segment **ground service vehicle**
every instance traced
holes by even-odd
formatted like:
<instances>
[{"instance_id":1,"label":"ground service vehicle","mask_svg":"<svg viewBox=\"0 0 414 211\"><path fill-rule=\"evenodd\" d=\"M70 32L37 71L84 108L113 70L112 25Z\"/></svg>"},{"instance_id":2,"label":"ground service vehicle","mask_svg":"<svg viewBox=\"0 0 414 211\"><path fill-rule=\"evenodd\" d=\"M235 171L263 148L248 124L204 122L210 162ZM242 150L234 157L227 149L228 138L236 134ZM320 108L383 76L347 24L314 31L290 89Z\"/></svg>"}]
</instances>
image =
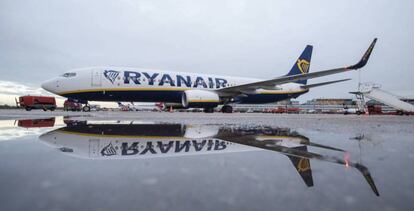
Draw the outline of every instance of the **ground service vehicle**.
<instances>
[{"instance_id":1,"label":"ground service vehicle","mask_svg":"<svg viewBox=\"0 0 414 211\"><path fill-rule=\"evenodd\" d=\"M34 119L18 120L18 125L19 127L30 128L38 128L49 127L53 127L55 123L55 118L50 118L48 119Z\"/></svg>"},{"instance_id":2,"label":"ground service vehicle","mask_svg":"<svg viewBox=\"0 0 414 211\"><path fill-rule=\"evenodd\" d=\"M82 104L80 103L75 102L67 100L64 103L64 111L81 111L82 109Z\"/></svg>"},{"instance_id":3,"label":"ground service vehicle","mask_svg":"<svg viewBox=\"0 0 414 211\"><path fill-rule=\"evenodd\" d=\"M33 109L42 109L45 111L49 110L54 111L56 108L56 101L54 97L40 96L22 96L18 98L18 101L16 98L16 105L24 108L28 111L32 110Z\"/></svg>"}]
</instances>

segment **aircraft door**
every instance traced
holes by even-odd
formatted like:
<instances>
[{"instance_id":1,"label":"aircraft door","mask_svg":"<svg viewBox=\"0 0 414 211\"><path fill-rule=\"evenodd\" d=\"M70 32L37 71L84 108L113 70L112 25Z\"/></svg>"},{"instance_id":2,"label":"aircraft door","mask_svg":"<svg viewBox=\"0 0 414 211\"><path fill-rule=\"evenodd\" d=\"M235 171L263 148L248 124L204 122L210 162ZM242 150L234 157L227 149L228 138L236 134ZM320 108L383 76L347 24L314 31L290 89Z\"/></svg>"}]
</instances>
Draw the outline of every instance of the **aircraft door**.
<instances>
[{"instance_id":1,"label":"aircraft door","mask_svg":"<svg viewBox=\"0 0 414 211\"><path fill-rule=\"evenodd\" d=\"M98 139L90 139L89 142L89 156L90 158L94 158L99 157L100 149L100 140Z\"/></svg>"},{"instance_id":2,"label":"aircraft door","mask_svg":"<svg viewBox=\"0 0 414 211\"><path fill-rule=\"evenodd\" d=\"M91 80L91 85L94 86L101 86L102 84L102 75L100 70L92 70L91 75L92 73Z\"/></svg>"}]
</instances>

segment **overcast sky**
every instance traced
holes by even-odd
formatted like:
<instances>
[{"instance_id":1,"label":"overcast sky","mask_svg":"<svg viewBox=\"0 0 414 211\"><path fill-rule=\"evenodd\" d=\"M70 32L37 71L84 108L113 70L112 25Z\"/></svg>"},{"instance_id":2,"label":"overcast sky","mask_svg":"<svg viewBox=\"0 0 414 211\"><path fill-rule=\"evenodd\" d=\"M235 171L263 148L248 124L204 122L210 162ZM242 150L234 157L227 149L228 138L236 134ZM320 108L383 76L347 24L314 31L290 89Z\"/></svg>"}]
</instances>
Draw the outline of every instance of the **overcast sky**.
<instances>
[{"instance_id":1,"label":"overcast sky","mask_svg":"<svg viewBox=\"0 0 414 211\"><path fill-rule=\"evenodd\" d=\"M380 83L384 89L414 96L414 61L412 57L414 33L413 27L414 15L414 1L362 0L333 1L327 0L276 1L210 0L206 1L186 0L162 1L116 0L69 0L0 0L0 81L0 85L9 83L24 84L36 90L41 82L73 68L92 66L123 66L230 75L270 79L287 73L301 52L307 44L314 45L311 72L352 64L358 61L374 37L378 37L379 41L368 64L361 74L362 80ZM351 97L348 92L357 89L358 73L353 72L311 80L310 83L350 77L354 80L340 84L317 88L298 99L302 101L314 98L339 97ZM0 87L0 94L5 91Z\"/></svg>"}]
</instances>

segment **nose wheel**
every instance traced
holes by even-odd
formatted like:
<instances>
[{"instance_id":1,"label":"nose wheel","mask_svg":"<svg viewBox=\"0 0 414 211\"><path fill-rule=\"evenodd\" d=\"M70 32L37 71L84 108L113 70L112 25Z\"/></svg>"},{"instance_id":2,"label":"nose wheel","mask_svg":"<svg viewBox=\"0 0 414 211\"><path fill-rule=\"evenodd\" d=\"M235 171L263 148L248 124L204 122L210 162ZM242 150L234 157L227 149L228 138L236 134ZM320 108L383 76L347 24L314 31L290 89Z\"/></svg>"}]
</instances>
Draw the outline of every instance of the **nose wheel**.
<instances>
[{"instance_id":1,"label":"nose wheel","mask_svg":"<svg viewBox=\"0 0 414 211\"><path fill-rule=\"evenodd\" d=\"M82 109L83 112L90 112L91 109L89 105L85 105Z\"/></svg>"}]
</instances>

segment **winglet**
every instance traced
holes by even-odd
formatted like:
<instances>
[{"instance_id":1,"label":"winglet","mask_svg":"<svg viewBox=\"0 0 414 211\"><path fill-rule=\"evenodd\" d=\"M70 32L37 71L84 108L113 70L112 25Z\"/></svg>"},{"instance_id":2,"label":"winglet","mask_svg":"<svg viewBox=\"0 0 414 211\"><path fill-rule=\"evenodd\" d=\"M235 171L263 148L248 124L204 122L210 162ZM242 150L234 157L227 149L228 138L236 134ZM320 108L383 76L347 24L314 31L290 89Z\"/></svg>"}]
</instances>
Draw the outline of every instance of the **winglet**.
<instances>
[{"instance_id":1,"label":"winglet","mask_svg":"<svg viewBox=\"0 0 414 211\"><path fill-rule=\"evenodd\" d=\"M377 39L378 38L375 38L365 53L361 59L357 64L347 67L347 69L355 69L353 70L359 69L365 66L367 63L374 47L376 43Z\"/></svg>"},{"instance_id":2,"label":"winglet","mask_svg":"<svg viewBox=\"0 0 414 211\"><path fill-rule=\"evenodd\" d=\"M370 173L366 167L360 164L356 163L354 167L360 171L370 186L372 190L375 194L375 195L380 196L379 192L374 182L374 181L371 176Z\"/></svg>"}]
</instances>

